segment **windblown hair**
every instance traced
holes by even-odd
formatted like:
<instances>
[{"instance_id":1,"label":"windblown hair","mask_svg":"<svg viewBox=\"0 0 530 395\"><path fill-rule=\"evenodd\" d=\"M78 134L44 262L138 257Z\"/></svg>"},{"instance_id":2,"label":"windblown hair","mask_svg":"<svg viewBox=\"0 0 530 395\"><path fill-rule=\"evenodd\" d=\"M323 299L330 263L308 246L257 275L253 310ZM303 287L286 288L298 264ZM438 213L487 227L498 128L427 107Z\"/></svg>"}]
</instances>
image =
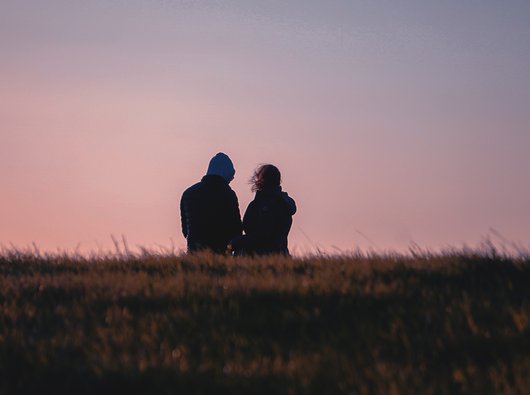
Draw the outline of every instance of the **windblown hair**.
<instances>
[{"instance_id":1,"label":"windblown hair","mask_svg":"<svg viewBox=\"0 0 530 395\"><path fill-rule=\"evenodd\" d=\"M270 189L280 186L281 182L281 174L278 168L271 164L265 164L259 166L255 171L249 182L251 185L251 190L254 192Z\"/></svg>"}]
</instances>

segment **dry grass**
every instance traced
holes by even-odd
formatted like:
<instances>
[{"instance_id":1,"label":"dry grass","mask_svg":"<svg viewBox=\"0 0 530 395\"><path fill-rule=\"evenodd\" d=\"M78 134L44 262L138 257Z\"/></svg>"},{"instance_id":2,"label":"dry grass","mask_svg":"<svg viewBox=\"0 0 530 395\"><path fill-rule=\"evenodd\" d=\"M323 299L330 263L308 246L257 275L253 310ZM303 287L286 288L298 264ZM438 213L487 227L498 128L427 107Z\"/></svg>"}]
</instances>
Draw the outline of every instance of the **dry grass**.
<instances>
[{"instance_id":1,"label":"dry grass","mask_svg":"<svg viewBox=\"0 0 530 395\"><path fill-rule=\"evenodd\" d=\"M44 255L34 251L4 250L0 257L0 394L30 393L85 394L99 393L202 394L530 394L530 260L526 257L499 256L494 250L485 253L453 252L438 254L321 256L291 259L282 257L234 258L205 254L194 256L148 253L99 256Z\"/></svg>"}]
</instances>

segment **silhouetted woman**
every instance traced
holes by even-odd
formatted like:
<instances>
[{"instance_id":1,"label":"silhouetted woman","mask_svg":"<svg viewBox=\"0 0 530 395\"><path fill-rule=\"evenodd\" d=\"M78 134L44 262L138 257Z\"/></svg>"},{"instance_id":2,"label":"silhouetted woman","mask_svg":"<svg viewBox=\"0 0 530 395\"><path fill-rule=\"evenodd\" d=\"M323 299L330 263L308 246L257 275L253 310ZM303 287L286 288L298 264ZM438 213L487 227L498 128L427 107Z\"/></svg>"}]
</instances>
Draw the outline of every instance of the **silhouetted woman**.
<instances>
[{"instance_id":1,"label":"silhouetted woman","mask_svg":"<svg viewBox=\"0 0 530 395\"><path fill-rule=\"evenodd\" d=\"M282 192L281 185L281 174L277 167L269 163L258 167L250 181L252 187L252 191L256 193L254 199L249 205L244 215L243 228L246 233L244 247L246 254L289 254L287 237L292 224L292 216L296 211L296 203L286 192Z\"/></svg>"}]
</instances>

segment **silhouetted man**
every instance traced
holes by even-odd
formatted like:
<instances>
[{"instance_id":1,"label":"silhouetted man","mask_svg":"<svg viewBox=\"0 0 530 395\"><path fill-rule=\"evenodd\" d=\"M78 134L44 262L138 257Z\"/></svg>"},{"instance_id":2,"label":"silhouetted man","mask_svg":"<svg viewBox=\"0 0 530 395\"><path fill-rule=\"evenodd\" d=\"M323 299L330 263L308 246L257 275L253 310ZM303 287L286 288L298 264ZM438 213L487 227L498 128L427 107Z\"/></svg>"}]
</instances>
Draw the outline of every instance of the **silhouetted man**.
<instances>
[{"instance_id":1,"label":"silhouetted man","mask_svg":"<svg viewBox=\"0 0 530 395\"><path fill-rule=\"evenodd\" d=\"M200 182L190 187L183 193L180 204L182 229L183 234L187 241L188 252L192 252L205 249L209 249L217 253L224 253L230 241L242 234L242 225L237 196L234 191L230 188L229 183L234 179L235 171L232 161L225 153L219 153L210 160L207 173Z\"/></svg>"}]
</instances>

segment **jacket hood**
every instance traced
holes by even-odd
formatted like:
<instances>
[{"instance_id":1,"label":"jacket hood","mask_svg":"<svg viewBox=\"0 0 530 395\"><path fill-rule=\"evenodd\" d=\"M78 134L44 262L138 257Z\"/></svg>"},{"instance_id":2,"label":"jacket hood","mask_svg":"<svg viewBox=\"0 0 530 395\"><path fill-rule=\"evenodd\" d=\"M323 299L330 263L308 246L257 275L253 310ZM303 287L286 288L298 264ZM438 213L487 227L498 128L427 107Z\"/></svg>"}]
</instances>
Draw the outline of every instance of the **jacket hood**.
<instances>
[{"instance_id":1,"label":"jacket hood","mask_svg":"<svg viewBox=\"0 0 530 395\"><path fill-rule=\"evenodd\" d=\"M235 174L235 170L232 162L230 158L223 152L218 153L210 160L206 175L217 175L223 177L228 183L233 180Z\"/></svg>"}]
</instances>

